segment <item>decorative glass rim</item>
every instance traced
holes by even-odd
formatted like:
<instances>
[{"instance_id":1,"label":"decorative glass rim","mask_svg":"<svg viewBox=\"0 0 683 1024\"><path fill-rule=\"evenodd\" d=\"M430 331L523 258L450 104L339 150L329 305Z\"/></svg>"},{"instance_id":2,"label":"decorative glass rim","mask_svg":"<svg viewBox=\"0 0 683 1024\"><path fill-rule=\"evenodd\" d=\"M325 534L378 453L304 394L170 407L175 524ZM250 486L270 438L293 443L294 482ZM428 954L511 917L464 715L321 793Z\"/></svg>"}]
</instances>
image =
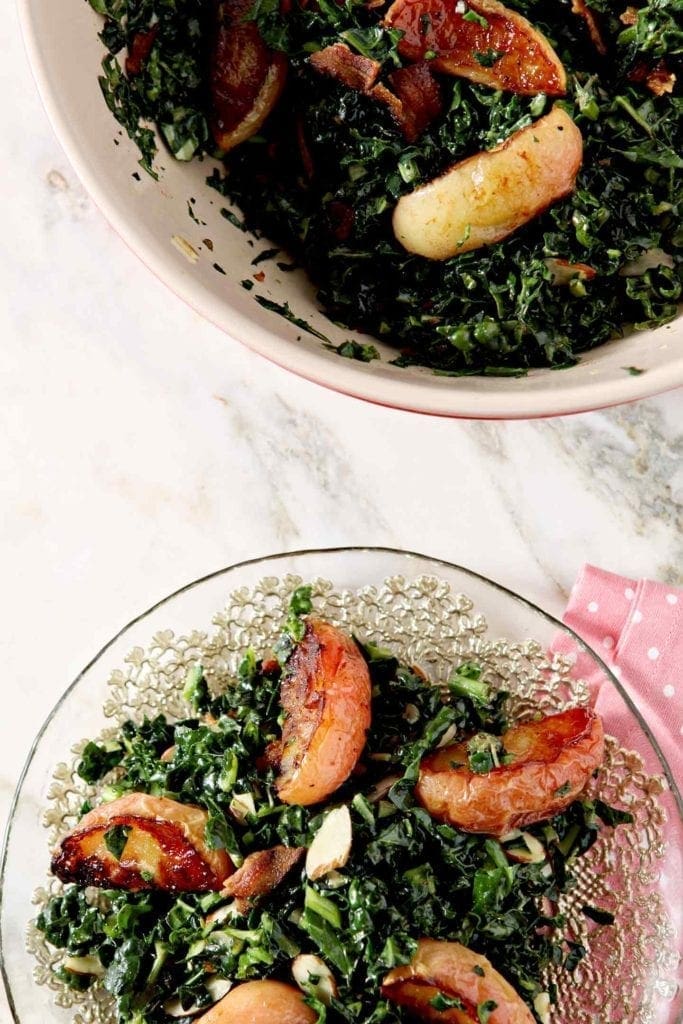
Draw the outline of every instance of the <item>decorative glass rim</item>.
<instances>
[{"instance_id":1,"label":"decorative glass rim","mask_svg":"<svg viewBox=\"0 0 683 1024\"><path fill-rule=\"evenodd\" d=\"M636 720L656 757L682 824L683 822L683 798L660 746L636 704L604 661L574 630L527 598L482 574L453 562L411 550L375 545L342 545L328 547L297 549L242 560L220 568L195 579L171 592L128 621L100 648L75 677L56 702L38 730L27 755L14 791L4 832L0 862L0 919L3 909L4 883L10 839L25 780L42 737L70 694L107 651L133 627L174 599L209 581L239 569L263 565L264 569L278 562L307 556L357 554L378 554L430 563L437 575L440 568L458 572L488 586L538 614L551 626L571 636L579 649L588 653L609 680ZM14 1024L27 1024L18 1017L5 959L2 932L0 929L0 971Z\"/></svg>"}]
</instances>

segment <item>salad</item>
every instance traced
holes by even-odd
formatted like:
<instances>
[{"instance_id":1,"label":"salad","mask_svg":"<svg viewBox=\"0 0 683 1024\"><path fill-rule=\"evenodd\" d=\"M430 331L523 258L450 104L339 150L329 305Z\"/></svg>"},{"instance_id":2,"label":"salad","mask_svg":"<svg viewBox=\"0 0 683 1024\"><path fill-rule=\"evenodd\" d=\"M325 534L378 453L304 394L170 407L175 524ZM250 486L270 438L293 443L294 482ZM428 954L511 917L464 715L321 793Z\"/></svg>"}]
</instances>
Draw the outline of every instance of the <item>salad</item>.
<instances>
[{"instance_id":1,"label":"salad","mask_svg":"<svg viewBox=\"0 0 683 1024\"><path fill-rule=\"evenodd\" d=\"M442 374L523 374L532 366L572 366L582 352L620 334L626 325L649 329L676 318L683 274L681 219L683 151L680 84L683 31L679 0L559 0L551 4L533 0L285 0L89 0L105 19L101 37L107 48L101 83L107 104L141 150L141 164L155 174L157 136L179 161L218 155L226 170L214 169L208 181L243 212L224 211L233 224L272 240L255 258L242 283L263 306L318 334L292 310L269 299L263 285L272 259L282 273L303 265L317 287L318 301L333 322L384 340L396 348L396 364L423 364ZM378 356L371 339L339 345L340 354L367 361Z\"/></svg>"},{"instance_id":2,"label":"salad","mask_svg":"<svg viewBox=\"0 0 683 1024\"><path fill-rule=\"evenodd\" d=\"M77 770L85 781L98 784L98 797L53 852L52 870L65 885L43 908L37 923L49 943L65 951L57 975L76 990L102 983L114 998L120 1024L288 1022L395 1022L411 1020L521 1024L547 1021L556 996L551 970L572 972L587 952L568 930L556 903L572 887L574 866L604 828L629 824L632 816L585 795L585 785L602 763L604 739L600 717L582 706L513 725L506 720L507 693L492 689L475 663L457 664L444 687L432 686L418 669L400 663L389 651L357 640L313 615L309 587L294 592L287 621L273 651L245 653L236 676L212 693L200 664L189 671L183 692L192 712L183 720L126 721L114 739L86 744ZM600 928L613 923L606 909L585 904L582 911Z\"/></svg>"}]
</instances>

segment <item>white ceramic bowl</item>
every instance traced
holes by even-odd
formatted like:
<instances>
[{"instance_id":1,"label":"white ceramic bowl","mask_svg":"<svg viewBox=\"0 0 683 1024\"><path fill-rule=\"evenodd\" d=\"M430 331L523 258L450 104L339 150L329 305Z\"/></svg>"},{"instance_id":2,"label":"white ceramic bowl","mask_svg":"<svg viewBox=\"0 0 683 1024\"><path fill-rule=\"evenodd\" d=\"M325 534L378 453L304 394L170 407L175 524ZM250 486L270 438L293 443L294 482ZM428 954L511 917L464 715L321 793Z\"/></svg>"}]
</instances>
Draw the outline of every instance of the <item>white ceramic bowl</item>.
<instances>
[{"instance_id":1,"label":"white ceramic bowl","mask_svg":"<svg viewBox=\"0 0 683 1024\"><path fill-rule=\"evenodd\" d=\"M238 282L255 272L250 263L255 254L244 234L220 215L221 198L204 183L211 166L208 161L181 164L162 154L163 173L158 183L141 170L139 182L131 176L138 169L138 151L116 125L102 98L97 80L104 49L97 36L102 21L84 0L67 0L56 8L53 0L18 0L29 57L51 122L76 172L112 226L145 263L163 281L195 309L230 335L278 364L306 378L339 391L385 405L433 414L482 418L509 418L547 416L588 410L637 399L683 384L683 319L659 329L611 342L585 355L578 366L562 371L535 370L525 378L439 377L423 368L398 368L389 364L396 351L377 343L383 359L366 364L342 358L318 340L254 301L256 290L280 303L288 302L294 314L308 321L336 344L354 335L333 325L317 309L313 289L302 272L280 273L271 261L258 267L266 273L264 284L248 293ZM198 253L194 263L171 242L174 236L186 240ZM188 214L188 198L196 197L195 214L205 225L195 224ZM646 372L634 377L624 369L635 365ZM213 243L213 252L202 242L208 237ZM217 262L226 273L214 269Z\"/></svg>"}]
</instances>

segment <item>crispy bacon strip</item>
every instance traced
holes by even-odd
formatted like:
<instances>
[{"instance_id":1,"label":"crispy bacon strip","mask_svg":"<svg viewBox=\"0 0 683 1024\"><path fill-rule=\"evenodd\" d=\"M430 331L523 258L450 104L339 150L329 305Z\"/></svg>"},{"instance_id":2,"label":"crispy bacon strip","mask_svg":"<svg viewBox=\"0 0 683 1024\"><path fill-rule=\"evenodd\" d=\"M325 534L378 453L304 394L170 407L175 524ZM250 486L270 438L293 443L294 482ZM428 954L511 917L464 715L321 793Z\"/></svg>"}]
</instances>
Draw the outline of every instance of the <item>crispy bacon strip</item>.
<instances>
[{"instance_id":1,"label":"crispy bacon strip","mask_svg":"<svg viewBox=\"0 0 683 1024\"><path fill-rule=\"evenodd\" d=\"M328 76L355 90L362 92L369 92L375 83L380 71L381 66L378 62L353 52L345 43L335 43L311 55L308 62L320 73Z\"/></svg>"},{"instance_id":2,"label":"crispy bacon strip","mask_svg":"<svg viewBox=\"0 0 683 1024\"><path fill-rule=\"evenodd\" d=\"M233 896L240 900L247 900L264 895L275 889L303 855L306 848L290 848L279 844L272 848L254 853L248 856L241 867L226 881L223 891L226 895Z\"/></svg>"},{"instance_id":3,"label":"crispy bacon strip","mask_svg":"<svg viewBox=\"0 0 683 1024\"><path fill-rule=\"evenodd\" d=\"M599 28L598 21L593 11L589 8L584 0L572 0L572 13L582 18L586 25L592 42L598 53L604 56L607 54L607 46L604 41Z\"/></svg>"}]
</instances>

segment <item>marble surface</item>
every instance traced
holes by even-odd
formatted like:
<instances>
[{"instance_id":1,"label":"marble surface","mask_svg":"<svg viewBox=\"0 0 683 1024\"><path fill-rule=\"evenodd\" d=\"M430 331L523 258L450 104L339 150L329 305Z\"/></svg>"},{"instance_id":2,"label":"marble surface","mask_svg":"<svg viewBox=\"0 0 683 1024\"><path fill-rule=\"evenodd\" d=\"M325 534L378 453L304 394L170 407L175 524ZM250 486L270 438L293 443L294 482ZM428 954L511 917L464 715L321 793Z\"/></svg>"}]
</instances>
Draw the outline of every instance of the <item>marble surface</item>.
<instances>
[{"instance_id":1,"label":"marble surface","mask_svg":"<svg viewBox=\"0 0 683 1024\"><path fill-rule=\"evenodd\" d=\"M5 819L16 778L41 721L74 675L122 624L184 582L237 560L288 548L373 543L419 550L457 562L493 577L559 615L580 564L587 560L624 573L683 584L683 391L589 416L525 423L469 423L432 419L365 405L290 376L237 345L180 303L122 244L84 194L49 128L35 91L10 5L0 25L3 231L0 313L0 557L4 627L0 639L6 706L0 718L0 821ZM10 1018L0 996L0 1021Z\"/></svg>"}]
</instances>

